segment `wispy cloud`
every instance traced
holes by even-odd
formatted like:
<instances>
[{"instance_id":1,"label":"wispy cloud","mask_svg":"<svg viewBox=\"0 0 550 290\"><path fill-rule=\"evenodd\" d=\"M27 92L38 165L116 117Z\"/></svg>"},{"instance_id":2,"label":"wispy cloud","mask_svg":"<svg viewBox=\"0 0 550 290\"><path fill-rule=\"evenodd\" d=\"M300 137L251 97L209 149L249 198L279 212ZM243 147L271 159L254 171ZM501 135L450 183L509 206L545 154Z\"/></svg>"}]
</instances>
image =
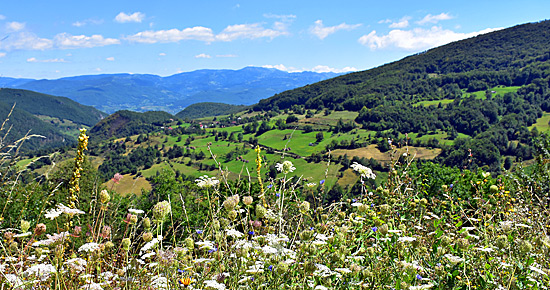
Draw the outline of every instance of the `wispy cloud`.
<instances>
[{"instance_id":1,"label":"wispy cloud","mask_svg":"<svg viewBox=\"0 0 550 290\"><path fill-rule=\"evenodd\" d=\"M314 25L310 28L310 32L322 40L331 34L332 34L340 30L352 30L361 26L361 24L355 24L351 25L344 23L334 26L324 26L322 20L317 20Z\"/></svg>"},{"instance_id":2,"label":"wispy cloud","mask_svg":"<svg viewBox=\"0 0 550 290\"><path fill-rule=\"evenodd\" d=\"M410 17L406 16L402 18L397 22L394 22L389 25L390 28L405 28L409 26L409 20L412 18Z\"/></svg>"},{"instance_id":3,"label":"wispy cloud","mask_svg":"<svg viewBox=\"0 0 550 290\"><path fill-rule=\"evenodd\" d=\"M109 61L115 61L115 58L113 57L107 57L106 60Z\"/></svg>"},{"instance_id":4,"label":"wispy cloud","mask_svg":"<svg viewBox=\"0 0 550 290\"><path fill-rule=\"evenodd\" d=\"M318 65L312 68L305 68L299 69L295 67L288 67L282 64L277 64L279 65L263 65L262 67L266 68L275 69L292 73L296 72L313 71L311 72L324 73L328 72L339 73L344 73L348 72L357 71L357 69L353 67L347 67L339 69L323 65Z\"/></svg>"},{"instance_id":5,"label":"wispy cloud","mask_svg":"<svg viewBox=\"0 0 550 290\"><path fill-rule=\"evenodd\" d=\"M131 14L127 14L123 12L121 12L115 17L115 21L119 23L138 22L138 23L142 22L145 17L145 14L140 12L135 12Z\"/></svg>"},{"instance_id":6,"label":"wispy cloud","mask_svg":"<svg viewBox=\"0 0 550 290\"><path fill-rule=\"evenodd\" d=\"M422 50L439 46L452 42L468 38L502 29L503 28L488 28L480 31L468 33L460 33L456 32L436 26L435 26L430 29L416 28L409 30L400 30L398 29L392 30L386 35L378 35L376 31L373 31L366 35L363 35L358 41L362 44L374 50L394 47L400 49L414 51Z\"/></svg>"},{"instance_id":7,"label":"wispy cloud","mask_svg":"<svg viewBox=\"0 0 550 290\"><path fill-rule=\"evenodd\" d=\"M442 13L438 15L433 15L429 14L425 16L422 20L418 21L417 23L421 25L429 23L436 23L443 20L448 20L454 18L447 13Z\"/></svg>"},{"instance_id":8,"label":"wispy cloud","mask_svg":"<svg viewBox=\"0 0 550 290\"><path fill-rule=\"evenodd\" d=\"M41 38L31 32L21 31L22 32L13 33L9 35L6 39L0 42L0 49L8 51L17 50L42 50L49 49L53 47L53 41L49 39Z\"/></svg>"},{"instance_id":9,"label":"wispy cloud","mask_svg":"<svg viewBox=\"0 0 550 290\"><path fill-rule=\"evenodd\" d=\"M4 52L0 52L0 58L5 57L7 54Z\"/></svg>"},{"instance_id":10,"label":"wispy cloud","mask_svg":"<svg viewBox=\"0 0 550 290\"><path fill-rule=\"evenodd\" d=\"M211 58L211 56L207 54L202 53L198 55L195 55L195 58Z\"/></svg>"},{"instance_id":11,"label":"wispy cloud","mask_svg":"<svg viewBox=\"0 0 550 290\"><path fill-rule=\"evenodd\" d=\"M225 28L220 34L216 35L216 40L221 41L232 41L238 39L249 39L264 38L268 38L272 39L276 37L289 34L286 30L264 28L260 23L255 23L253 24L242 24L232 25Z\"/></svg>"},{"instance_id":12,"label":"wispy cloud","mask_svg":"<svg viewBox=\"0 0 550 290\"><path fill-rule=\"evenodd\" d=\"M66 63L67 61L61 58L62 59L57 58L53 59L49 59L39 60L34 57L32 57L27 59L27 62L34 63Z\"/></svg>"},{"instance_id":13,"label":"wispy cloud","mask_svg":"<svg viewBox=\"0 0 550 290\"><path fill-rule=\"evenodd\" d=\"M198 27L186 28L182 30L176 29L152 31L144 31L135 34L124 38L131 42L146 43L155 43L160 42L165 43L174 42L178 42L182 40L198 40L207 42L211 42L215 40L214 34L210 28L203 27L197 26Z\"/></svg>"},{"instance_id":14,"label":"wispy cloud","mask_svg":"<svg viewBox=\"0 0 550 290\"><path fill-rule=\"evenodd\" d=\"M182 29L159 30L155 31L151 30L147 31L143 31L130 36L125 37L125 39L131 42L146 43L160 43L178 42L184 40L196 40L210 43L211 42L220 41L224 42L233 41L239 39L247 39L268 38L272 39L279 36L288 34L287 30L280 27L277 29L264 28L262 24L258 23L252 24L240 24L227 26L223 31L218 34L214 34L213 30L210 28L199 26Z\"/></svg>"},{"instance_id":15,"label":"wispy cloud","mask_svg":"<svg viewBox=\"0 0 550 290\"><path fill-rule=\"evenodd\" d=\"M71 24L76 27L81 27L89 24L98 25L103 24L104 20L102 19L88 19L81 21L77 21Z\"/></svg>"},{"instance_id":16,"label":"wispy cloud","mask_svg":"<svg viewBox=\"0 0 550 290\"><path fill-rule=\"evenodd\" d=\"M86 48L96 47L109 45L120 44L120 40L111 38L105 38L101 35L94 35L90 36L80 35L71 35L67 33L62 33L55 36L54 40L56 47L63 49Z\"/></svg>"},{"instance_id":17,"label":"wispy cloud","mask_svg":"<svg viewBox=\"0 0 550 290\"><path fill-rule=\"evenodd\" d=\"M4 20L7 18L5 16L0 14L0 20Z\"/></svg>"},{"instance_id":18,"label":"wispy cloud","mask_svg":"<svg viewBox=\"0 0 550 290\"><path fill-rule=\"evenodd\" d=\"M164 53L160 52L162 53L159 53L159 56L165 56L168 54Z\"/></svg>"},{"instance_id":19,"label":"wispy cloud","mask_svg":"<svg viewBox=\"0 0 550 290\"><path fill-rule=\"evenodd\" d=\"M25 27L25 23L13 21L6 24L6 30L9 32L15 32L23 30Z\"/></svg>"}]
</instances>

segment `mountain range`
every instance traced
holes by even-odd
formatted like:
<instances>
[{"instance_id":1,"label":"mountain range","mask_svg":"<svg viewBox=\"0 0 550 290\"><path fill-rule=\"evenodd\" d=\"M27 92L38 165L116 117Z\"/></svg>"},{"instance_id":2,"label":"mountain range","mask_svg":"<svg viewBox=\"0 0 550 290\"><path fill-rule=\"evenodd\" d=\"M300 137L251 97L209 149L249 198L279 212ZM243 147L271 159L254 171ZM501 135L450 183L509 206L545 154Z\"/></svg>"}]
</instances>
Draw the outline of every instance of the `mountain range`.
<instances>
[{"instance_id":1,"label":"mountain range","mask_svg":"<svg viewBox=\"0 0 550 290\"><path fill-rule=\"evenodd\" d=\"M144 111L161 110L175 114L190 105L206 101L238 105L251 105L256 103L261 99L267 98L281 92L317 82L340 75L336 73L329 73L303 72L291 73L269 68L253 67L246 67L239 70L200 70L181 73L165 77L146 74L109 74L76 76L50 80L21 79L0 77L0 87L24 89L52 95L67 97L79 103L97 108L99 110L110 113L120 110Z\"/></svg>"}]
</instances>

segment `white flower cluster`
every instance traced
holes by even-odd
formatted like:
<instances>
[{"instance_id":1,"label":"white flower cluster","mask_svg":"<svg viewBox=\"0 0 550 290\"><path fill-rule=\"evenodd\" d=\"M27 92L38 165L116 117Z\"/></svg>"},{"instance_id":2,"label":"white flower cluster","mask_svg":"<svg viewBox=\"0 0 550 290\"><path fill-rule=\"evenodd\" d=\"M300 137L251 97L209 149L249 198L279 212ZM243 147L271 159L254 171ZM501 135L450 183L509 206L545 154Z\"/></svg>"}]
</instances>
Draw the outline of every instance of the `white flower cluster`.
<instances>
[{"instance_id":1,"label":"white flower cluster","mask_svg":"<svg viewBox=\"0 0 550 290\"><path fill-rule=\"evenodd\" d=\"M78 251L80 252L84 251L85 252L91 252L95 251L99 249L99 244L97 243L93 243L93 242L91 243L87 243L81 246Z\"/></svg>"},{"instance_id":2,"label":"white flower cluster","mask_svg":"<svg viewBox=\"0 0 550 290\"><path fill-rule=\"evenodd\" d=\"M198 186L202 188L207 187L205 188L213 187L219 184L220 181L215 178L216 177L211 177L211 178L206 175L204 175L195 180L195 181L197 185Z\"/></svg>"},{"instance_id":3,"label":"white flower cluster","mask_svg":"<svg viewBox=\"0 0 550 290\"><path fill-rule=\"evenodd\" d=\"M47 238L49 239L34 242L32 245L34 246L38 246L45 245L47 246L55 243L59 241L62 241L71 235L70 234L69 232L62 232L60 233L56 233L52 235L47 234Z\"/></svg>"},{"instance_id":4,"label":"white flower cluster","mask_svg":"<svg viewBox=\"0 0 550 290\"><path fill-rule=\"evenodd\" d=\"M291 161L290 161L287 160L282 163L278 163L275 165L277 170L285 174L291 173L296 169L293 165Z\"/></svg>"},{"instance_id":5,"label":"white flower cluster","mask_svg":"<svg viewBox=\"0 0 550 290\"><path fill-rule=\"evenodd\" d=\"M52 220L58 217L63 213L64 213L71 216L71 217L76 214L84 214L86 213L78 209L72 209L60 203L61 204L58 204L56 209L51 209L46 212L45 217L50 219Z\"/></svg>"},{"instance_id":6,"label":"white flower cluster","mask_svg":"<svg viewBox=\"0 0 550 290\"><path fill-rule=\"evenodd\" d=\"M354 169L356 171L364 178L375 179L376 177L376 176L372 170L373 169L371 169L356 162L354 162L350 167Z\"/></svg>"}]
</instances>

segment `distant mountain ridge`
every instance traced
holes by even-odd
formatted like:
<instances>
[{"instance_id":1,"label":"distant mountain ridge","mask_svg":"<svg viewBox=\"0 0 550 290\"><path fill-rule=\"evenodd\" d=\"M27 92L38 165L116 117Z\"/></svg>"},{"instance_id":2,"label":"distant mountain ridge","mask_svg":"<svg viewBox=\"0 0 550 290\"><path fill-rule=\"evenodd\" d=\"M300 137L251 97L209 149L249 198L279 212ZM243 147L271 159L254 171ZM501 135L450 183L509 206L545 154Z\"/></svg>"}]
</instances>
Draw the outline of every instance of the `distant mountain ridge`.
<instances>
[{"instance_id":1,"label":"distant mountain ridge","mask_svg":"<svg viewBox=\"0 0 550 290\"><path fill-rule=\"evenodd\" d=\"M81 104L92 106L102 111L110 113L123 109L142 112L147 111L161 110L175 114L191 104L203 102L213 102L237 105L252 105L263 99L278 93L341 75L337 73L322 73L308 72L290 73L274 69L255 67L246 67L239 70L231 70L227 69L217 70L208 69L182 73L165 77L147 74L114 74L88 75L69 77L51 80L40 80L5 78L0 77L0 87L25 89L48 94L67 97Z\"/></svg>"}]
</instances>

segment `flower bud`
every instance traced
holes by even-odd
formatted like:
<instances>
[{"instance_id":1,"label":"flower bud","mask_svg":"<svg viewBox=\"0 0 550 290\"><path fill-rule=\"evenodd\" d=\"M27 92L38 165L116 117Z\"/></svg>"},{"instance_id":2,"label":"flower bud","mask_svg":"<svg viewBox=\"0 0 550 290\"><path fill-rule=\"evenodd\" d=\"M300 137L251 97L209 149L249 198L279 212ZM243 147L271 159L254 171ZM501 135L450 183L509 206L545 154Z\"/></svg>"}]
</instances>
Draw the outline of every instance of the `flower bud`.
<instances>
[{"instance_id":1,"label":"flower bud","mask_svg":"<svg viewBox=\"0 0 550 290\"><path fill-rule=\"evenodd\" d=\"M122 241L122 249L127 250L125 251L129 251L130 248L129 248L131 244L131 240L128 238L124 238Z\"/></svg>"},{"instance_id":2,"label":"flower bud","mask_svg":"<svg viewBox=\"0 0 550 290\"><path fill-rule=\"evenodd\" d=\"M106 191L105 189L100 192L99 197L100 203L105 204L109 202L110 200L110 196L107 190Z\"/></svg>"},{"instance_id":3,"label":"flower bud","mask_svg":"<svg viewBox=\"0 0 550 290\"><path fill-rule=\"evenodd\" d=\"M143 240L146 242L150 242L153 238L153 234L151 232L147 232L143 234Z\"/></svg>"},{"instance_id":4,"label":"flower bud","mask_svg":"<svg viewBox=\"0 0 550 290\"><path fill-rule=\"evenodd\" d=\"M246 205L251 205L253 201L253 198L250 196L244 196L243 199L243 203Z\"/></svg>"},{"instance_id":5,"label":"flower bud","mask_svg":"<svg viewBox=\"0 0 550 290\"><path fill-rule=\"evenodd\" d=\"M29 230L30 226L30 222L23 220L21 220L21 229L23 233L27 232Z\"/></svg>"},{"instance_id":6,"label":"flower bud","mask_svg":"<svg viewBox=\"0 0 550 290\"><path fill-rule=\"evenodd\" d=\"M37 224L34 230L34 235L37 237L45 233L46 231L46 225L42 223L38 224Z\"/></svg>"}]
</instances>

